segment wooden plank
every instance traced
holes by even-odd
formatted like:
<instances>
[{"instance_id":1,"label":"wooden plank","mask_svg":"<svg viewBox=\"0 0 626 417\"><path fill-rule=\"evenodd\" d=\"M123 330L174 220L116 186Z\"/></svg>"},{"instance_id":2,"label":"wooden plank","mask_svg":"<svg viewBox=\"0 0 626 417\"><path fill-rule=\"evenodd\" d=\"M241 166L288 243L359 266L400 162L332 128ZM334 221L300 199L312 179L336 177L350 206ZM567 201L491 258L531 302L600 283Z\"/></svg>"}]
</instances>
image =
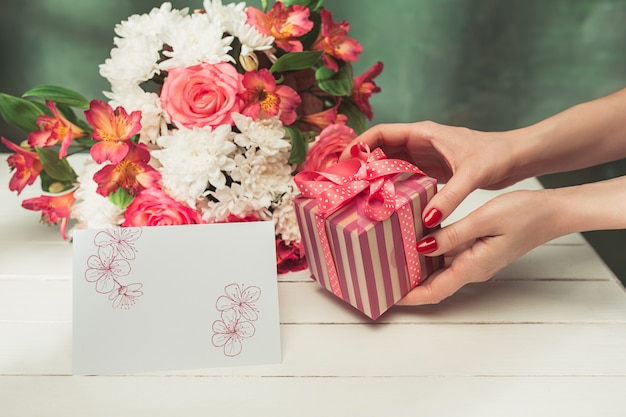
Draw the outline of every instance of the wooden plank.
<instances>
[{"instance_id":1,"label":"wooden plank","mask_svg":"<svg viewBox=\"0 0 626 417\"><path fill-rule=\"evenodd\" d=\"M457 294L439 305L412 307L394 307L379 319L377 323L615 323L626 323L626 294L618 284L612 281L508 281L504 280L466 286ZM0 322L72 322L72 284L70 279L49 280L23 277L0 278ZM279 282L280 317L282 323L370 323L369 319L312 281L306 282Z\"/></svg>"},{"instance_id":2,"label":"wooden plank","mask_svg":"<svg viewBox=\"0 0 626 417\"><path fill-rule=\"evenodd\" d=\"M200 376L204 375L241 376L309 376L320 377L333 376L356 377L362 376L391 377L439 376L626 376L626 324L492 324L484 325L450 324L318 325L298 324L281 326L283 362L277 365L168 372L162 374ZM72 331L70 323L0 323L0 332L4 341L0 346L0 375L68 375L71 371L71 345Z\"/></svg>"},{"instance_id":3,"label":"wooden plank","mask_svg":"<svg viewBox=\"0 0 626 417\"><path fill-rule=\"evenodd\" d=\"M532 250L514 262L497 273L494 279L593 279L615 280L615 276L593 249L588 245L543 245Z\"/></svg>"},{"instance_id":4,"label":"wooden plank","mask_svg":"<svg viewBox=\"0 0 626 417\"><path fill-rule=\"evenodd\" d=\"M48 277L71 276L72 272L72 248L71 244L62 241L56 242L31 242L0 242L0 276L5 275L19 275Z\"/></svg>"},{"instance_id":5,"label":"wooden plank","mask_svg":"<svg viewBox=\"0 0 626 417\"><path fill-rule=\"evenodd\" d=\"M132 416L169 417L173 416L200 417L219 415L228 416L294 416L305 417L362 415L366 416L387 415L406 416L411 415L481 417L492 416L522 417L587 416L602 417L623 416L623 393L626 389L626 381L622 378L580 378L502 377L471 378L463 377L435 378L218 378L146 377L36 377L0 378L0 402L3 415L14 417L73 416L88 417Z\"/></svg>"}]
</instances>

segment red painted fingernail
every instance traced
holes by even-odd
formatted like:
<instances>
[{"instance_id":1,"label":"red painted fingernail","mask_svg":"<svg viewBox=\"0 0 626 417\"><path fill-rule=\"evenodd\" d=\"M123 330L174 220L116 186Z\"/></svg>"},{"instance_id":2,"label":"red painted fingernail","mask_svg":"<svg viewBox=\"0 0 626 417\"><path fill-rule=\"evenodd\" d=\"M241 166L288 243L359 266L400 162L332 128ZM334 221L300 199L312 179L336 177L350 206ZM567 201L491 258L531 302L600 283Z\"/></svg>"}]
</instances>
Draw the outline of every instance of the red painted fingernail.
<instances>
[{"instance_id":1,"label":"red painted fingernail","mask_svg":"<svg viewBox=\"0 0 626 417\"><path fill-rule=\"evenodd\" d=\"M439 223L442 219L443 215L441 211L440 211L436 208L432 208L432 209L428 211L423 220L426 227L431 228L439 224Z\"/></svg>"},{"instance_id":2,"label":"red painted fingernail","mask_svg":"<svg viewBox=\"0 0 626 417\"><path fill-rule=\"evenodd\" d=\"M432 237L428 237L423 239L417 243L417 251L420 253L426 254L434 252L438 247L436 240Z\"/></svg>"}]
</instances>

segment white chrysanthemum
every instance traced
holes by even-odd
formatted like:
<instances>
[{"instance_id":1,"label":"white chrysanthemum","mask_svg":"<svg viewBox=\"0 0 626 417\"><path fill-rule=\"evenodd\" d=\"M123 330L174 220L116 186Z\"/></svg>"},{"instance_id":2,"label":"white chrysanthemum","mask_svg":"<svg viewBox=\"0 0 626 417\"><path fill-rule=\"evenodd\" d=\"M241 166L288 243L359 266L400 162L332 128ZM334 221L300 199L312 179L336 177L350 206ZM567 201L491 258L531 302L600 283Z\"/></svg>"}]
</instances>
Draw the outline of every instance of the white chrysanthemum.
<instances>
[{"instance_id":1,"label":"white chrysanthemum","mask_svg":"<svg viewBox=\"0 0 626 417\"><path fill-rule=\"evenodd\" d=\"M204 8L210 21L220 25L226 33L230 34L238 38L241 44L241 55L247 55L255 50L267 50L271 48L274 41L273 37L262 34L255 28L246 24L247 16L245 12L246 6L244 2L236 3L231 3L223 6L221 0L204 0Z\"/></svg>"},{"instance_id":2,"label":"white chrysanthemum","mask_svg":"<svg viewBox=\"0 0 626 417\"><path fill-rule=\"evenodd\" d=\"M197 13L187 17L185 24L169 27L164 36L164 42L171 48L162 52L168 58L158 65L163 70L180 67L186 67L202 63L215 64L221 62L233 62L233 58L227 53L232 49L230 45L233 40L232 36L223 36L224 32L220 26L210 22L206 14Z\"/></svg>"},{"instance_id":3,"label":"white chrysanthemum","mask_svg":"<svg viewBox=\"0 0 626 417\"><path fill-rule=\"evenodd\" d=\"M242 24L234 29L234 33L241 43L241 55L245 56L254 51L268 51L273 47L274 37L262 34L254 27L246 24Z\"/></svg>"},{"instance_id":4,"label":"white chrysanthemum","mask_svg":"<svg viewBox=\"0 0 626 417\"><path fill-rule=\"evenodd\" d=\"M280 196L289 190L292 168L287 162L288 154L283 152L273 156L269 156L259 151L255 148L250 148L243 154L239 154L234 157L236 167L232 170L231 175L232 179L240 184L243 190L244 196L253 199L263 206L268 207Z\"/></svg>"},{"instance_id":5,"label":"white chrysanthemum","mask_svg":"<svg viewBox=\"0 0 626 417\"><path fill-rule=\"evenodd\" d=\"M234 183L229 187L205 193L209 197L207 204L201 205L202 217L204 221L210 223L227 221L230 215L242 218L250 215L255 216L261 220L269 220L271 216L266 205L262 202L245 192L244 188L240 184Z\"/></svg>"},{"instance_id":6,"label":"white chrysanthemum","mask_svg":"<svg viewBox=\"0 0 626 417\"><path fill-rule=\"evenodd\" d=\"M293 202L293 197L297 195L295 183L292 183L290 191L283 195L279 203L277 204L272 213L272 217L274 221L276 233L278 235L288 244L295 241L298 242L301 240L300 230L298 225Z\"/></svg>"},{"instance_id":7,"label":"white chrysanthemum","mask_svg":"<svg viewBox=\"0 0 626 417\"><path fill-rule=\"evenodd\" d=\"M237 149L232 140L231 129L229 125L221 125L214 129L210 127L188 129L182 126L175 130L170 135L160 137L156 142L163 149L152 151L152 155L161 163L162 183L172 197L179 201L183 201L193 207L202 196L209 184L218 189L224 188L227 184L223 171L229 171L235 168L235 162L231 155Z\"/></svg>"},{"instance_id":8,"label":"white chrysanthemum","mask_svg":"<svg viewBox=\"0 0 626 417\"><path fill-rule=\"evenodd\" d=\"M281 152L289 152L291 148L291 144L287 139L287 135L282 123L276 117L254 121L252 118L234 112L231 116L237 127L241 133L236 135L234 140L236 144L247 149L251 147L258 147L264 153L268 155L275 155Z\"/></svg>"},{"instance_id":9,"label":"white chrysanthemum","mask_svg":"<svg viewBox=\"0 0 626 417\"><path fill-rule=\"evenodd\" d=\"M74 194L76 201L71 209L71 218L78 220L75 228L80 229L110 228L120 226L124 219L123 210L112 203L108 198L104 197L96 192L98 184L93 179L93 175L104 166L96 163L91 159L87 159L78 174L78 181L80 185Z\"/></svg>"},{"instance_id":10,"label":"white chrysanthemum","mask_svg":"<svg viewBox=\"0 0 626 417\"><path fill-rule=\"evenodd\" d=\"M188 15L188 9L178 10L172 9L170 3L165 3L159 8L154 8L149 14L133 15L116 26L115 31L117 35L114 39L115 48L112 49L110 58L105 61L100 67L100 73L105 78L115 87L119 84L140 83L148 80L158 73L158 63L164 44L164 33L172 27L178 27L183 25L183 21Z\"/></svg>"}]
</instances>

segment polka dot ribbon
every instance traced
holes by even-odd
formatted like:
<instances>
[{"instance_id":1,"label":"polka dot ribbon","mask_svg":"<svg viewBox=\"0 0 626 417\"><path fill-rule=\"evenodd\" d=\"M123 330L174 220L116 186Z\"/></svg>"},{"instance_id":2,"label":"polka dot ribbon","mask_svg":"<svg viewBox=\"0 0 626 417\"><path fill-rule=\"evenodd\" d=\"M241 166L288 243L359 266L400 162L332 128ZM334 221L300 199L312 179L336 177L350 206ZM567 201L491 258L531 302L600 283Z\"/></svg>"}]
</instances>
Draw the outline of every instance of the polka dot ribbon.
<instances>
[{"instance_id":1,"label":"polka dot ribbon","mask_svg":"<svg viewBox=\"0 0 626 417\"><path fill-rule=\"evenodd\" d=\"M405 197L396 195L392 176L401 173L412 173L425 175L425 173L406 161L387 158L383 151L378 148L371 152L365 143L358 143L351 148L352 158L338 163L323 171L303 171L297 174L294 179L302 195L308 198L315 198L317 202L316 224L328 273L332 292L343 299L338 277L325 229L324 219L329 216L364 192L369 191L369 195L365 201L363 211L372 220L381 221L390 217L394 211L398 212L411 286L417 285L421 279L421 273L419 265L419 255L416 249L416 239L412 211Z\"/></svg>"}]
</instances>

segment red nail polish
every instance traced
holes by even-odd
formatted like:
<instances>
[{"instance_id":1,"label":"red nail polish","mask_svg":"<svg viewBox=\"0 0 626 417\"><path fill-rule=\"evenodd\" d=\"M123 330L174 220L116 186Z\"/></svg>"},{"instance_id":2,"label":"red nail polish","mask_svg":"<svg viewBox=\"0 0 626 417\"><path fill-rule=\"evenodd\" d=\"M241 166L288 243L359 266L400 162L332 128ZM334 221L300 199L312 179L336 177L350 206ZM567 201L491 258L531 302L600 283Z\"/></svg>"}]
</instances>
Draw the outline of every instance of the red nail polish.
<instances>
[{"instance_id":1,"label":"red nail polish","mask_svg":"<svg viewBox=\"0 0 626 417\"><path fill-rule=\"evenodd\" d=\"M423 239L417 243L417 251L420 253L426 254L434 252L438 247L436 240L432 237L428 237Z\"/></svg>"},{"instance_id":2,"label":"red nail polish","mask_svg":"<svg viewBox=\"0 0 626 417\"><path fill-rule=\"evenodd\" d=\"M432 208L424 217L424 223L426 227L431 228L439 224L439 223L442 219L443 215L441 211L440 211L436 208Z\"/></svg>"}]
</instances>

